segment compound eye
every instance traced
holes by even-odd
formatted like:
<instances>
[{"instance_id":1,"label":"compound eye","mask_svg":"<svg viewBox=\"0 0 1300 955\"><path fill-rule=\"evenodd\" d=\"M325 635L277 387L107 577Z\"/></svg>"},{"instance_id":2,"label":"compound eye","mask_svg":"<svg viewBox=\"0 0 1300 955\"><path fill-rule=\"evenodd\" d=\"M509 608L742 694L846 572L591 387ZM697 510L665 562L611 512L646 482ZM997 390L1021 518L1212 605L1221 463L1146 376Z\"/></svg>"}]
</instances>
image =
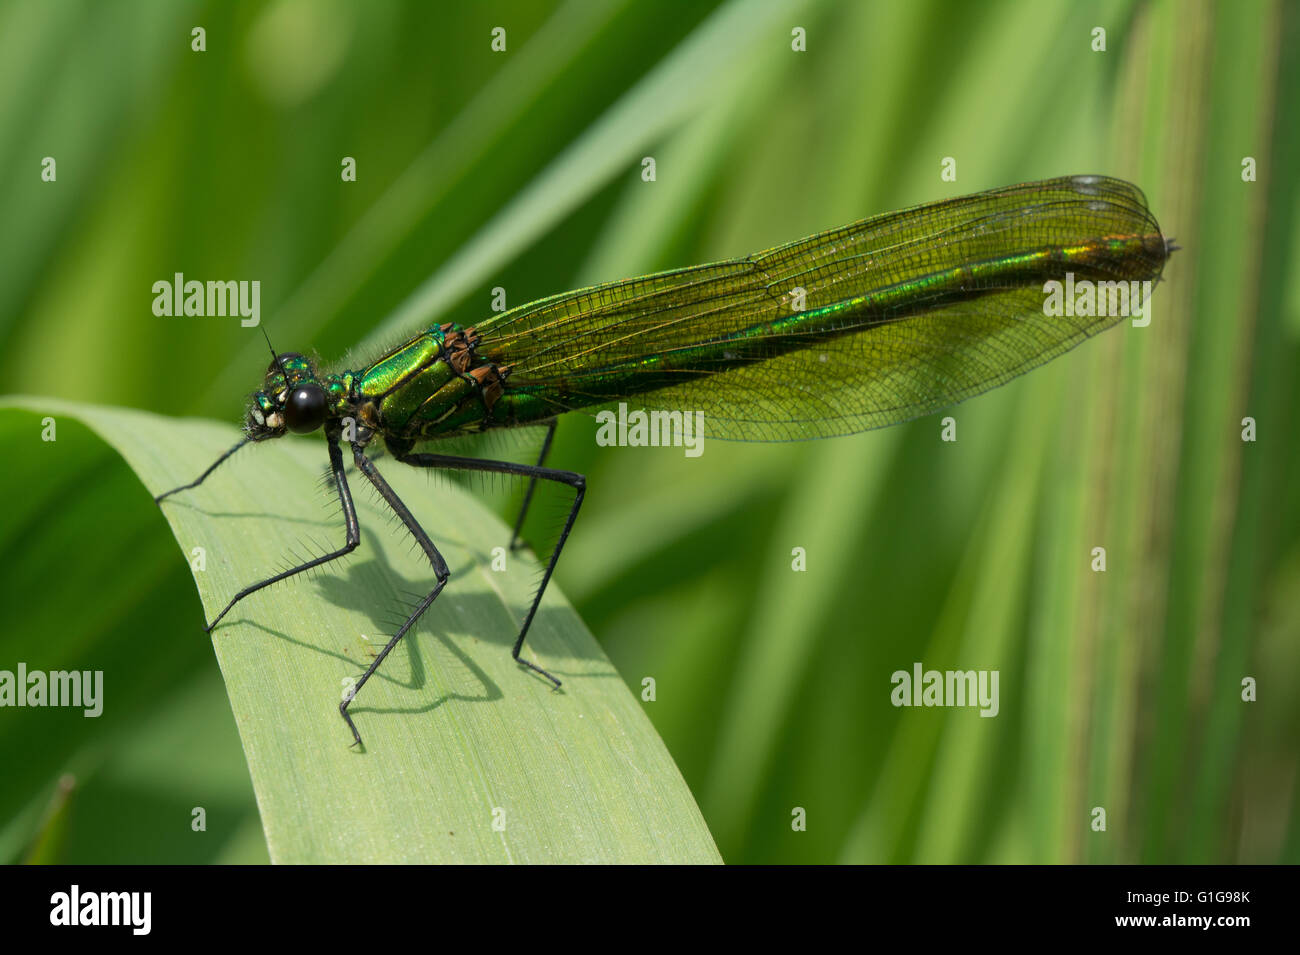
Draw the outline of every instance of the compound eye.
<instances>
[{"instance_id":1,"label":"compound eye","mask_svg":"<svg viewBox=\"0 0 1300 955\"><path fill-rule=\"evenodd\" d=\"M268 374L279 371L292 360L302 358L301 353L283 353L278 355L269 365L267 371Z\"/></svg>"},{"instance_id":2,"label":"compound eye","mask_svg":"<svg viewBox=\"0 0 1300 955\"><path fill-rule=\"evenodd\" d=\"M289 430L298 434L308 434L318 429L324 423L327 407L325 391L318 384L304 384L292 389L286 399L284 409L285 422Z\"/></svg>"}]
</instances>

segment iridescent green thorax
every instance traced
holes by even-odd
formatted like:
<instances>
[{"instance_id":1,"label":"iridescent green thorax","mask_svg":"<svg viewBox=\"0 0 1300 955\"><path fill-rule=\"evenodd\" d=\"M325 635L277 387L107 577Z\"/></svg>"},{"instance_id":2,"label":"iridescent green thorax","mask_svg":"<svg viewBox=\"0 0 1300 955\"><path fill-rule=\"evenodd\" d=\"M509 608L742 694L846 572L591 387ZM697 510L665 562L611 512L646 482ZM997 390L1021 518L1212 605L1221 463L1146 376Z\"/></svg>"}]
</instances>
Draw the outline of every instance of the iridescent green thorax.
<instances>
[{"instance_id":1,"label":"iridescent green thorax","mask_svg":"<svg viewBox=\"0 0 1300 955\"><path fill-rule=\"evenodd\" d=\"M348 393L347 403L363 426L383 435L388 443L402 448L423 439L476 431L508 422L493 415L508 373L477 352L479 340L474 329L446 323L424 331L386 353L364 369L346 372L328 379L327 390Z\"/></svg>"}]
</instances>

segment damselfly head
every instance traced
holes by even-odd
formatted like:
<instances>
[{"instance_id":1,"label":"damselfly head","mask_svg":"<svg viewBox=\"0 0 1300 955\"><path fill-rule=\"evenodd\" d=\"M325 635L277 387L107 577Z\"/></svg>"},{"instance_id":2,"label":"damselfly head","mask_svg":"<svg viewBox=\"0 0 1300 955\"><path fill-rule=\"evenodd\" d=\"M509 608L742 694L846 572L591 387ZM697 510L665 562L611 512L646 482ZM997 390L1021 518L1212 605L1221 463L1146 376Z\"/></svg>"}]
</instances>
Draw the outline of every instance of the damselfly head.
<instances>
[{"instance_id":1,"label":"damselfly head","mask_svg":"<svg viewBox=\"0 0 1300 955\"><path fill-rule=\"evenodd\" d=\"M269 366L262 389L252 395L244 430L252 440L257 441L279 437L290 431L300 434L310 433L321 427L327 415L328 405L325 391L316 378L314 367L309 359L297 353L285 353L275 356Z\"/></svg>"}]
</instances>

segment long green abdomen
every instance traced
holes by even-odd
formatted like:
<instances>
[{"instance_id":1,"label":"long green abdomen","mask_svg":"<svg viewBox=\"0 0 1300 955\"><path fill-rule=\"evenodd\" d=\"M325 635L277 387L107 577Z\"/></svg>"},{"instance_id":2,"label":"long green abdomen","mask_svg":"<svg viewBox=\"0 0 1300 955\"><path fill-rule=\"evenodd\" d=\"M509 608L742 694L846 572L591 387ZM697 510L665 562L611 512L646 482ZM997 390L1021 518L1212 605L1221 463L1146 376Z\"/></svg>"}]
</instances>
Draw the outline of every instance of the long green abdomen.
<instances>
[{"instance_id":1,"label":"long green abdomen","mask_svg":"<svg viewBox=\"0 0 1300 955\"><path fill-rule=\"evenodd\" d=\"M701 340L601 367L597 364L539 387L520 382L505 398L516 420L550 417L557 407L583 408L666 391L681 394L689 411L688 382L744 369L756 378L756 367L803 351L811 354L786 383L793 400L801 389L816 391L818 364L844 363L846 337L855 339L863 391L870 390L876 380L891 379L901 400L940 405L950 402L952 386L961 387L964 376L985 374L992 386L1057 352L1056 341L1073 343L1120 320L1123 314L1053 317L1045 314L1050 296L1044 285L1067 279L1102 286L1102 305L1116 298L1105 294L1109 286L1124 283L1122 300L1129 301L1129 284L1149 283L1157 277L1168 255L1165 239L1158 233L1116 237L1059 248L1040 249L951 267L837 301L800 310L798 287L764 289L773 299L763 320L717 337L707 337L707 322L700 322ZM923 375L891 375L891 365L908 364ZM738 391L732 397L737 406L756 401L755 397ZM1066 323L1058 335L1046 330L1053 320ZM761 380L770 388L781 383L771 374ZM1151 291L1134 287L1135 303ZM1042 335L1026 334L1035 328L1045 329ZM736 420L745 420L739 406Z\"/></svg>"}]
</instances>

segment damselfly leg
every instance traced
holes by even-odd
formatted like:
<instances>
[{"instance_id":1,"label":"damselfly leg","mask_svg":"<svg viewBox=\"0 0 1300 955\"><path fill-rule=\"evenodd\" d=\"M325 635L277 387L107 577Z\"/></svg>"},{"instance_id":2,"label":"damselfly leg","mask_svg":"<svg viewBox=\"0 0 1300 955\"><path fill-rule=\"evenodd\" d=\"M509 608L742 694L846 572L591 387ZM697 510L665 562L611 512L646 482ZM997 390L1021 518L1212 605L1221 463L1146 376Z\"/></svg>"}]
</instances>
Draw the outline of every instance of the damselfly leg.
<instances>
[{"instance_id":1,"label":"damselfly leg","mask_svg":"<svg viewBox=\"0 0 1300 955\"><path fill-rule=\"evenodd\" d=\"M526 516L539 478L535 474L529 481L517 520L512 533L510 549L516 551L523 547L524 543L520 537ZM543 467L550 450L557 424L557 419L552 419L548 424L546 434L536 464L538 468Z\"/></svg>"},{"instance_id":2,"label":"damselfly leg","mask_svg":"<svg viewBox=\"0 0 1300 955\"><path fill-rule=\"evenodd\" d=\"M343 459L337 437L328 437L328 444L331 472L342 509L346 528L346 539L344 545L336 550L298 565L244 588L237 593L214 619L204 627L209 633L227 613L244 598L268 586L342 557L354 550L360 543L360 530L348 483L344 471Z\"/></svg>"},{"instance_id":3,"label":"damselfly leg","mask_svg":"<svg viewBox=\"0 0 1300 955\"><path fill-rule=\"evenodd\" d=\"M399 461L417 467L475 471L508 474L527 477L532 481L545 480L565 485L574 490L574 500L546 567L543 577L512 650L512 656L515 661L547 678L558 688L562 685L560 680L542 668L520 657L522 646L565 543L571 531L585 495L586 480L583 475L572 472L509 462L478 459L428 453L409 453L396 456Z\"/></svg>"},{"instance_id":4,"label":"damselfly leg","mask_svg":"<svg viewBox=\"0 0 1300 955\"><path fill-rule=\"evenodd\" d=\"M523 645L565 543L571 531L585 495L585 478L577 473L524 464L435 454L407 453L394 455L398 461L415 467L509 474L529 479L528 491L511 542L515 542L538 480L560 483L575 490L574 501L547 564L542 580L511 650L514 661L546 678L558 689L562 682L545 669L520 657ZM362 739L348 710L358 693L391 652L439 596L450 577L450 570L435 544L376 467L361 445L352 446L355 467L368 479L425 553L437 580L432 590L421 600L352 687L338 708L354 739L354 745L362 745ZM242 599L275 583L343 557L360 544L360 526L345 473L339 435L327 434L330 469L345 520L346 540L340 548L245 587L237 593L205 628L209 633ZM247 441L242 441L221 456L195 481L157 496L159 502L173 493L197 486ZM550 447L555 425L551 421L539 459L544 460Z\"/></svg>"},{"instance_id":5,"label":"damselfly leg","mask_svg":"<svg viewBox=\"0 0 1300 955\"><path fill-rule=\"evenodd\" d=\"M244 438L221 455L197 478L192 482L177 487L158 495L154 498L156 503L160 503L166 498L181 491L191 489L198 486L223 463L244 446L252 442L250 438Z\"/></svg>"},{"instance_id":6,"label":"damselfly leg","mask_svg":"<svg viewBox=\"0 0 1300 955\"><path fill-rule=\"evenodd\" d=\"M349 706L360 690L389 654L442 592L450 576L450 572L443 558L429 537L359 445L353 445L354 461L359 471L364 474L414 538L429 560L436 577L436 585L416 606L410 615L375 658L363 674L349 690L339 707L342 716L354 736L354 745L362 745L362 740L348 711Z\"/></svg>"}]
</instances>

